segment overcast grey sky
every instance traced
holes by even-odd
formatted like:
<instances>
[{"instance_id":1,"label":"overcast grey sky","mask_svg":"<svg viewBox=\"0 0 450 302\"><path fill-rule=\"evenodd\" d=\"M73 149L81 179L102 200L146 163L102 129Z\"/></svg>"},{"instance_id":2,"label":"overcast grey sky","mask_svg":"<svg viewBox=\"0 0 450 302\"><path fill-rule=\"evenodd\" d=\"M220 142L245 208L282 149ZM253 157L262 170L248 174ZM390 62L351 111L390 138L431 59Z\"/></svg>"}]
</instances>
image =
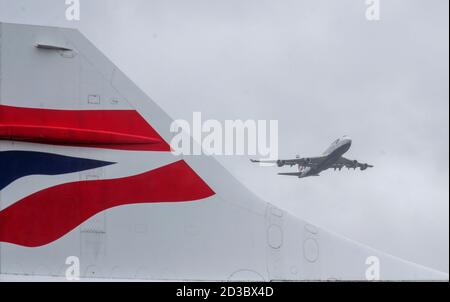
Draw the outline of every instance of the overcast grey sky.
<instances>
[{"instance_id":1,"label":"overcast grey sky","mask_svg":"<svg viewBox=\"0 0 450 302\"><path fill-rule=\"evenodd\" d=\"M347 156L376 165L374 169L363 172L358 171L326 172L319 178L296 179L277 177L278 168L263 168L249 164L247 157L218 158L233 174L259 196L311 222L386 252L445 272L449 271L449 140L448 0L381 0L381 21L371 22L365 20L365 0L286 0L276 1L254 0L152 1L146 0L81 0L81 19L78 23L65 21L65 0L0 0L0 21L32 24L65 26L78 28L153 99L174 118L191 119L193 111L201 111L205 119L278 119L280 129L280 155L284 157L319 155L333 140L345 134L353 137L353 145Z\"/></svg>"}]
</instances>

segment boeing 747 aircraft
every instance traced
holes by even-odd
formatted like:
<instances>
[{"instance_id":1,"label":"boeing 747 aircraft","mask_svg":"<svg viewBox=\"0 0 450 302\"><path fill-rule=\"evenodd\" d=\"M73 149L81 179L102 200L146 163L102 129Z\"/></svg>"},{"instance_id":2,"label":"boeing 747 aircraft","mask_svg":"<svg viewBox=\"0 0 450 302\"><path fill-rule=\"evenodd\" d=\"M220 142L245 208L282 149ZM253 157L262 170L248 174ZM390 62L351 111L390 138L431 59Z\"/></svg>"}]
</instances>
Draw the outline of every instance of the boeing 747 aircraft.
<instances>
[{"instance_id":1,"label":"boeing 747 aircraft","mask_svg":"<svg viewBox=\"0 0 450 302\"><path fill-rule=\"evenodd\" d=\"M338 139L331 144L329 148L324 152L322 156L307 158L300 158L299 156L295 159L281 160L271 161L251 160L252 162L271 163L275 163L280 167L287 165L291 166L298 165L298 172L284 173L279 173L279 175L294 176L301 178L312 176L318 176L323 171L332 168L335 170L339 169L340 170L344 167L365 170L368 168L372 168L374 166L364 163L365 164L360 163L356 160L351 160L342 156L351 148L352 141L350 137L345 136L339 139Z\"/></svg>"}]
</instances>

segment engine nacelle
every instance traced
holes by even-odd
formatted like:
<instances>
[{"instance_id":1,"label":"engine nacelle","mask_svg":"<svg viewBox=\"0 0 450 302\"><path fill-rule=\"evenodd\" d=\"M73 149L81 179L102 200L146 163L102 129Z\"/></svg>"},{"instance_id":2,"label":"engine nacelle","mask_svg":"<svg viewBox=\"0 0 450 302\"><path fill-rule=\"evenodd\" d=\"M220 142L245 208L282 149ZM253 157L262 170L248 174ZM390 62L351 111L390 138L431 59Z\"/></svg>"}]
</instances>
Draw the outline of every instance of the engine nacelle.
<instances>
[{"instance_id":1,"label":"engine nacelle","mask_svg":"<svg viewBox=\"0 0 450 302\"><path fill-rule=\"evenodd\" d=\"M281 160L278 160L277 163L278 168L279 167L283 167L285 165L285 161Z\"/></svg>"},{"instance_id":2,"label":"engine nacelle","mask_svg":"<svg viewBox=\"0 0 450 302\"><path fill-rule=\"evenodd\" d=\"M362 171L366 170L368 167L368 166L369 165L365 164L361 166L360 169Z\"/></svg>"}]
</instances>

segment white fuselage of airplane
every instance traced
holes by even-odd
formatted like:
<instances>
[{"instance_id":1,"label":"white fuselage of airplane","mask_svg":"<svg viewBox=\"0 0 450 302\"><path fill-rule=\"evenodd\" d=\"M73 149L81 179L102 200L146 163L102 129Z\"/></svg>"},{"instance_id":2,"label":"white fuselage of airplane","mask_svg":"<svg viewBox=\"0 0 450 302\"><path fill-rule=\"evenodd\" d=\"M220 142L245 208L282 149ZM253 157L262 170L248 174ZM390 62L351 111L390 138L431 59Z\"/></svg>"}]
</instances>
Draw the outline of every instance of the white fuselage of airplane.
<instances>
[{"instance_id":1,"label":"white fuselage of airplane","mask_svg":"<svg viewBox=\"0 0 450 302\"><path fill-rule=\"evenodd\" d=\"M324 157L318 165L314 167L306 167L299 164L298 167L300 175L298 176L301 178L311 176L318 176L320 172L332 168L335 163L350 149L352 142L351 138L347 136L343 136L343 137L335 141L327 148L323 154Z\"/></svg>"}]
</instances>

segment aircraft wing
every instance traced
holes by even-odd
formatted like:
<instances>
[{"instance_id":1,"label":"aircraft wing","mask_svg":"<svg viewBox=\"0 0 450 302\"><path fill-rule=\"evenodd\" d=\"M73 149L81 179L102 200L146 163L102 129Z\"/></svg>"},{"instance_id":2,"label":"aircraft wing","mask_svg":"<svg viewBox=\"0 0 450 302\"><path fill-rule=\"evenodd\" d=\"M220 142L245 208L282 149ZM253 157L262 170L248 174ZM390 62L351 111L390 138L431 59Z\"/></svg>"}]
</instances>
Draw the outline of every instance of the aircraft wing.
<instances>
[{"instance_id":1,"label":"aircraft wing","mask_svg":"<svg viewBox=\"0 0 450 302\"><path fill-rule=\"evenodd\" d=\"M344 167L348 168L348 169L352 168L354 169L359 168L362 170L366 170L367 168L371 168L375 166L371 165L370 165L366 163L361 163L356 160L351 160L344 157L342 157L331 167L337 169L341 169Z\"/></svg>"},{"instance_id":2,"label":"aircraft wing","mask_svg":"<svg viewBox=\"0 0 450 302\"><path fill-rule=\"evenodd\" d=\"M312 157L310 158L304 158L288 159L272 160L268 161L260 160L255 160L251 159L251 162L256 163L272 163L276 164L280 167L285 166L290 166L299 165L305 167L314 167L318 165L324 158L325 157Z\"/></svg>"}]
</instances>

